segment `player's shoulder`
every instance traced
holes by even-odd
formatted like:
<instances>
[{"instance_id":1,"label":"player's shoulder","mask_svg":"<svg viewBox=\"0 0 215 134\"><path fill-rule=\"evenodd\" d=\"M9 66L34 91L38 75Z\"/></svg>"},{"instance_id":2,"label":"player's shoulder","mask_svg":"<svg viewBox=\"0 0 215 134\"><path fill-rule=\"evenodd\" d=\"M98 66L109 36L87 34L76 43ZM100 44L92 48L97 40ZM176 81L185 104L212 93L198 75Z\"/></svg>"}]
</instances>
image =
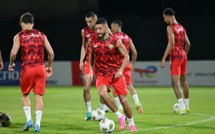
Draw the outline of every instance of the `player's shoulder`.
<instances>
[{"instance_id":1,"label":"player's shoulder","mask_svg":"<svg viewBox=\"0 0 215 134\"><path fill-rule=\"evenodd\" d=\"M41 30L37 29L33 29L33 31L43 33Z\"/></svg>"},{"instance_id":2,"label":"player's shoulder","mask_svg":"<svg viewBox=\"0 0 215 134\"><path fill-rule=\"evenodd\" d=\"M118 40L119 39L117 34L112 34L114 35L110 35L110 39L114 40Z\"/></svg>"},{"instance_id":3,"label":"player's shoulder","mask_svg":"<svg viewBox=\"0 0 215 134\"><path fill-rule=\"evenodd\" d=\"M85 31L83 32L88 31L90 30L89 27L85 27L81 29L83 30L81 31Z\"/></svg>"}]
</instances>

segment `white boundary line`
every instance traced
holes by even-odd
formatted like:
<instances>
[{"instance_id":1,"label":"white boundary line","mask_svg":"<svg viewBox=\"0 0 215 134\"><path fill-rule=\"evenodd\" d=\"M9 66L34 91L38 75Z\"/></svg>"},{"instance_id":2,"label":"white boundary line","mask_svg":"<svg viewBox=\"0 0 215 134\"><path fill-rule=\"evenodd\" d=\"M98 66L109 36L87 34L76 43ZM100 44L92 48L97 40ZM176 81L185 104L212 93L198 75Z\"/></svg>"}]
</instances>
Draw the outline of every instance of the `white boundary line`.
<instances>
[{"instance_id":1,"label":"white boundary line","mask_svg":"<svg viewBox=\"0 0 215 134\"><path fill-rule=\"evenodd\" d=\"M213 120L215 120L215 116L205 114L193 113L191 114L190 112L191 115L202 116L209 116L209 118L202 120L191 122L183 124L174 125L170 126L156 127L142 130L138 129L138 132L144 132L156 130L163 129L173 128L176 127L187 126L195 124L197 124L210 121ZM120 132L115 132L118 133L130 133L130 131L122 131Z\"/></svg>"}]
</instances>

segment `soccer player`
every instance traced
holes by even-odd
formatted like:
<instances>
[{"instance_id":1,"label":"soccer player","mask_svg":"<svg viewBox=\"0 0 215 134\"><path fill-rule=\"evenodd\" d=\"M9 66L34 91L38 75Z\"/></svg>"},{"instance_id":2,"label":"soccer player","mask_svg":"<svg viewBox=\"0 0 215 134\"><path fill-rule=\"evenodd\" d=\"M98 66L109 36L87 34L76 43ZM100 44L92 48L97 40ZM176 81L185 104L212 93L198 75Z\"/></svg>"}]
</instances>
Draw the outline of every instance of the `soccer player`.
<instances>
[{"instance_id":1,"label":"soccer player","mask_svg":"<svg viewBox=\"0 0 215 134\"><path fill-rule=\"evenodd\" d=\"M4 69L3 68L3 61L1 53L1 49L0 52L0 70Z\"/></svg>"},{"instance_id":2,"label":"soccer player","mask_svg":"<svg viewBox=\"0 0 215 134\"><path fill-rule=\"evenodd\" d=\"M95 29L96 28L97 35L92 36L88 41L88 43L90 47L90 73L88 77L91 81L92 80L93 74L92 67L94 63L94 71L96 75L96 87L100 96L100 97L105 103L117 116L119 120L121 130L124 130L126 126L125 121L126 117L118 110L115 104L113 99L108 95L108 90L112 84L115 93L119 96L120 100L126 115L128 119L130 131L137 131L137 130L134 123L132 115L132 110L128 101L127 97L127 91L126 86L125 79L123 75L123 71L129 60L129 56L127 52L120 39L119 39L115 36L109 34L107 21L105 18L101 18L96 21ZM123 55L124 59L122 60L121 61Z\"/></svg>"},{"instance_id":3,"label":"soccer player","mask_svg":"<svg viewBox=\"0 0 215 134\"><path fill-rule=\"evenodd\" d=\"M143 112L142 108L142 104L139 101L139 99L136 91L132 84L132 68L133 68L136 61L137 56L137 52L135 47L133 43L131 38L126 34L123 32L122 31L122 22L119 20L114 20L111 24L111 29L114 35L121 39L121 40L127 51L129 53L130 49L132 53L131 64L129 62L126 66L123 72L123 76L124 75L127 87L127 88L130 92L134 100L135 104L137 108L138 113L142 113ZM119 97L113 92L114 99L119 109L119 110L123 111L122 106L120 102Z\"/></svg>"},{"instance_id":4,"label":"soccer player","mask_svg":"<svg viewBox=\"0 0 215 134\"><path fill-rule=\"evenodd\" d=\"M179 110L178 114L185 114L186 112L190 112L189 105L189 92L188 85L186 79L186 73L187 59L187 55L190 49L191 44L186 33L186 31L184 27L176 21L175 14L174 10L170 8L166 8L163 12L163 16L164 20L167 24L170 24L167 26L168 44L166 50L163 56L161 61L160 66L162 69L165 65L165 61L168 55L169 55L170 63L170 67L172 82L172 86L174 90L177 99L180 106L180 110ZM181 92L179 83L181 82L183 89L184 96L184 100L183 102L183 97ZM185 105L184 103L185 100Z\"/></svg>"},{"instance_id":5,"label":"soccer player","mask_svg":"<svg viewBox=\"0 0 215 134\"><path fill-rule=\"evenodd\" d=\"M87 121L91 119L92 110L91 103L91 97L90 90L91 82L87 77L89 73L90 68L89 61L89 57L90 49L87 43L88 39L93 35L96 34L95 28L95 24L97 19L97 17L96 13L91 11L92 12L88 12L85 17L85 20L87 24L87 27L86 27L81 30L82 42L81 53L80 58L80 62L79 66L81 71L82 71L83 76L82 81L83 79L83 95L85 103L87 109L87 113L85 119ZM101 100L100 109L106 111L107 109L106 105Z\"/></svg>"},{"instance_id":6,"label":"soccer player","mask_svg":"<svg viewBox=\"0 0 215 134\"><path fill-rule=\"evenodd\" d=\"M31 107L29 95L30 92L33 88L33 90L35 97L35 106L36 122L34 127L34 131L36 132L40 132L40 126L42 115L43 105L42 96L44 95L46 82L46 77L50 77L52 74L52 65L54 57L54 53L52 48L45 34L38 30L33 28L34 24L34 17L31 13L27 12L20 17L20 24L22 29L19 33L14 36L14 41L12 49L10 55L10 62L8 67L9 71L14 71L14 66L15 66L14 62L19 49L20 49L21 55L21 60L20 81L20 85L22 93L22 100L23 108L27 121L23 129L24 131L28 131L29 128L33 126L33 122L31 116ZM45 68L44 52L44 50L46 50L48 54L48 64Z\"/></svg>"}]
</instances>

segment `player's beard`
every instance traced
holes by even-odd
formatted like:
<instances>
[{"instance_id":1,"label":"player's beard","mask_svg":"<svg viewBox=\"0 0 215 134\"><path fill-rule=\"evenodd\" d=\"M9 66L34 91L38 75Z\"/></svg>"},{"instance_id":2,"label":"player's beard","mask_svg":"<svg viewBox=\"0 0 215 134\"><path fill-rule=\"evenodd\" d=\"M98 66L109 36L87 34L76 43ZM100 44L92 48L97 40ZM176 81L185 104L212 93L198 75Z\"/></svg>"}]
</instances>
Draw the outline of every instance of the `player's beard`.
<instances>
[{"instance_id":1,"label":"player's beard","mask_svg":"<svg viewBox=\"0 0 215 134\"><path fill-rule=\"evenodd\" d=\"M97 34L99 39L103 39L106 33L99 33Z\"/></svg>"}]
</instances>

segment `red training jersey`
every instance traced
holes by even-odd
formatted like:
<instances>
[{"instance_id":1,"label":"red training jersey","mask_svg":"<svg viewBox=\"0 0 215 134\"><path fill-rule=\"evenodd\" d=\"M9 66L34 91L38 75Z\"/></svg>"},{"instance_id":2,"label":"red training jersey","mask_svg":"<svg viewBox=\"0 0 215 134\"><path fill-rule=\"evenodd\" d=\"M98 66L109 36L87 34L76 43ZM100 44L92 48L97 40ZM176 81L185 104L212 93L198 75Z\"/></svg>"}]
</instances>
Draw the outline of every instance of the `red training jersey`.
<instances>
[{"instance_id":1,"label":"red training jersey","mask_svg":"<svg viewBox=\"0 0 215 134\"><path fill-rule=\"evenodd\" d=\"M185 58L187 58L187 55L184 49L186 48L184 48L185 46L185 35L186 31L182 25L178 24L172 24L170 25L173 30L174 36L174 44L171 51L170 52L170 60L179 60Z\"/></svg>"},{"instance_id":2,"label":"red training jersey","mask_svg":"<svg viewBox=\"0 0 215 134\"><path fill-rule=\"evenodd\" d=\"M34 67L38 65L43 65L45 64L44 55L44 46L45 34L38 30L34 29L30 30L23 30L20 32L18 34L20 42L21 61L21 69L25 69L29 67Z\"/></svg>"},{"instance_id":3,"label":"red training jersey","mask_svg":"<svg viewBox=\"0 0 215 134\"><path fill-rule=\"evenodd\" d=\"M121 39L122 42L126 49L129 55L130 47L130 42L131 38L126 34L123 32L114 32L113 35L120 39ZM130 68L130 63L128 63L126 67L126 68ZM122 61L124 57L122 55Z\"/></svg>"},{"instance_id":4,"label":"red training jersey","mask_svg":"<svg viewBox=\"0 0 215 134\"><path fill-rule=\"evenodd\" d=\"M88 39L93 35L96 34L96 31L92 29L88 28L90 27L86 27L83 29L85 38L86 46L86 50L87 48L86 53L84 59L84 61L82 62L89 61L89 57L90 51L89 45L87 43Z\"/></svg>"},{"instance_id":5,"label":"red training jersey","mask_svg":"<svg viewBox=\"0 0 215 134\"><path fill-rule=\"evenodd\" d=\"M130 37L126 34L123 32L114 32L113 35L120 39L121 39L121 40L127 51L129 54L130 48Z\"/></svg>"},{"instance_id":6,"label":"red training jersey","mask_svg":"<svg viewBox=\"0 0 215 134\"><path fill-rule=\"evenodd\" d=\"M118 38L115 36L110 35L108 39L104 40L100 40L97 35L91 37L90 40L92 45L92 49L94 53L94 67L96 76L109 77L113 78L116 73L119 69L121 67L122 61L121 59L122 55L116 46L116 45Z\"/></svg>"}]
</instances>

